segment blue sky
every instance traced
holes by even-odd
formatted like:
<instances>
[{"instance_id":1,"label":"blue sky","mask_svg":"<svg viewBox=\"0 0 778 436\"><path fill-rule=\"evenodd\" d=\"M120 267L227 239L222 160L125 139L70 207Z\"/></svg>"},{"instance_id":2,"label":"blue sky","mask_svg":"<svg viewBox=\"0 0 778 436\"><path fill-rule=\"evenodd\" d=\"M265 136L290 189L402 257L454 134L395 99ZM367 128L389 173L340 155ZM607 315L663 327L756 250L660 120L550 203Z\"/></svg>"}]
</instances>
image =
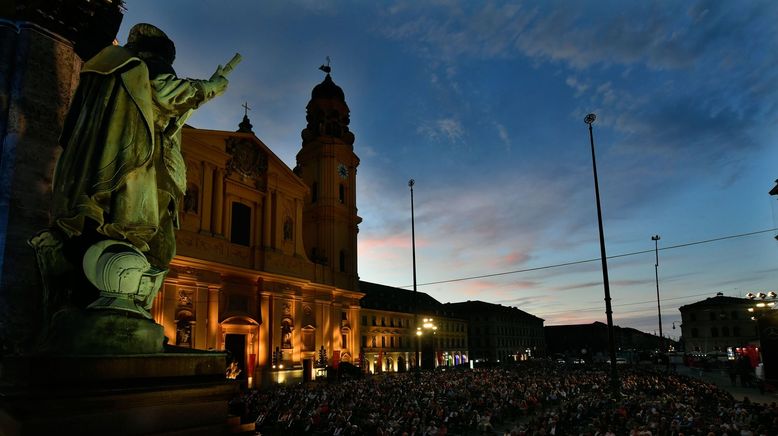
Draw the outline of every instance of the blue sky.
<instances>
[{"instance_id":1,"label":"blue sky","mask_svg":"<svg viewBox=\"0 0 778 436\"><path fill-rule=\"evenodd\" d=\"M654 249L651 235L661 234L660 248L778 227L778 199L767 194L778 175L778 26L778 3L767 1L626 2L606 1L481 2L448 0L381 2L343 1L129 1L118 39L123 43L132 24L147 21L163 29L176 43L178 75L205 79L237 50L244 58L224 95L200 109L189 123L200 128L236 130L247 100L255 133L293 168L311 89L324 78L317 68L330 55L334 81L344 89L361 162L358 173L359 241L359 271L361 279L401 287L412 285L409 178L414 178L418 288L443 302L476 299L518 307L546 320L546 325L605 321L600 262L428 285L433 282L529 269L600 257L588 132L582 118L590 111L597 114L594 130L608 256ZM678 307L721 292L731 296L778 288L778 231L660 251L660 286L664 332L677 337L671 322L680 320ZM609 260L615 323L653 333L657 328L654 256L653 252Z\"/></svg>"}]
</instances>

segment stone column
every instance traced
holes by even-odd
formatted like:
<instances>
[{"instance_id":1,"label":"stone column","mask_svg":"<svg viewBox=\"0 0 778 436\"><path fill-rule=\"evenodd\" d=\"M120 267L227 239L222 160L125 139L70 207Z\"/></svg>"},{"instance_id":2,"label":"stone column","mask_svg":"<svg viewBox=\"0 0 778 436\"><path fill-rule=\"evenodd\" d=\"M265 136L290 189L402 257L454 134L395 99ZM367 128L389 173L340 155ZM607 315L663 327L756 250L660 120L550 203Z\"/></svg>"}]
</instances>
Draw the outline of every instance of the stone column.
<instances>
[{"instance_id":1,"label":"stone column","mask_svg":"<svg viewBox=\"0 0 778 436\"><path fill-rule=\"evenodd\" d=\"M263 235L262 239L262 243L264 247L270 247L271 243L271 225L272 221L271 212L271 195L268 191L263 197L262 206L263 221L261 230Z\"/></svg>"},{"instance_id":2,"label":"stone column","mask_svg":"<svg viewBox=\"0 0 778 436\"><path fill-rule=\"evenodd\" d=\"M224 169L220 168L216 168L214 175L214 191L212 207L213 207L213 218L212 233L216 236L224 236L223 217L223 212L224 208L230 206L225 204L224 203Z\"/></svg>"},{"instance_id":3,"label":"stone column","mask_svg":"<svg viewBox=\"0 0 778 436\"><path fill-rule=\"evenodd\" d=\"M214 207L216 207L213 189L215 175L214 174L215 166L207 162L202 162L202 179L203 183L202 190L202 201L200 215L201 216L200 231L209 232L211 231L211 221Z\"/></svg>"},{"instance_id":4,"label":"stone column","mask_svg":"<svg viewBox=\"0 0 778 436\"><path fill-rule=\"evenodd\" d=\"M198 286L196 292L194 304L195 319L193 347L199 349L207 349L208 330L208 320L210 317L210 289L205 286Z\"/></svg>"},{"instance_id":5,"label":"stone column","mask_svg":"<svg viewBox=\"0 0 778 436\"><path fill-rule=\"evenodd\" d=\"M273 249L279 248L278 237L278 231L279 226L277 221L279 216L278 207L278 197L277 192L274 190L270 192L270 210L270 237L269 244Z\"/></svg>"},{"instance_id":6,"label":"stone column","mask_svg":"<svg viewBox=\"0 0 778 436\"><path fill-rule=\"evenodd\" d=\"M156 296L152 305L151 314L154 322L158 324L163 325L164 312L164 304L166 293L166 286L162 285L160 289Z\"/></svg>"},{"instance_id":7,"label":"stone column","mask_svg":"<svg viewBox=\"0 0 778 436\"><path fill-rule=\"evenodd\" d=\"M218 341L221 333L220 331L219 316L219 304L220 288L213 286L208 288L208 297L207 330L207 341L206 345L207 349L219 349L219 345Z\"/></svg>"},{"instance_id":8,"label":"stone column","mask_svg":"<svg viewBox=\"0 0 778 436\"><path fill-rule=\"evenodd\" d=\"M295 245L295 254L305 255L305 248L303 238L303 201L300 199L295 199L295 219L294 234L293 234Z\"/></svg>"}]
</instances>

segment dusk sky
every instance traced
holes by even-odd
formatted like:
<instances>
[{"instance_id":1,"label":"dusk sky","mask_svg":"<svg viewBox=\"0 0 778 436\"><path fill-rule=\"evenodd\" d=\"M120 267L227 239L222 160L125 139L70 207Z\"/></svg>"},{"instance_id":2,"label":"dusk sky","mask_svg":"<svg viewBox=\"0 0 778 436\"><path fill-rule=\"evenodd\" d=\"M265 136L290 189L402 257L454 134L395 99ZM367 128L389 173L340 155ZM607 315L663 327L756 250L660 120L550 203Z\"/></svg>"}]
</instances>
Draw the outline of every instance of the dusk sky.
<instances>
[{"instance_id":1,"label":"dusk sky","mask_svg":"<svg viewBox=\"0 0 778 436\"><path fill-rule=\"evenodd\" d=\"M658 329L652 234L660 234L660 248L778 228L778 198L767 195L778 175L778 3L771 1L727 1L666 2L582 1L496 2L468 1L147 1L129 0L118 40L123 44L132 25L147 21L163 29L177 46L176 70L180 77L206 78L237 51L245 58L230 78L228 92L201 108L188 124L205 129L236 130L247 101L255 134L293 168L311 89L324 78L318 67L330 56L333 81L344 89L359 158L357 203L362 221L359 236L359 273L362 280L409 288L412 283L410 199L407 179L414 178L418 289L443 302L480 300L514 306L544 319L546 325L605 321L597 219L586 113L597 113L594 132L608 256L650 251L608 260L615 324L653 333ZM659 272L664 333L678 338L679 307L717 294L735 296L778 288L778 230L659 251ZM594 259L571 266L552 266Z\"/></svg>"}]
</instances>

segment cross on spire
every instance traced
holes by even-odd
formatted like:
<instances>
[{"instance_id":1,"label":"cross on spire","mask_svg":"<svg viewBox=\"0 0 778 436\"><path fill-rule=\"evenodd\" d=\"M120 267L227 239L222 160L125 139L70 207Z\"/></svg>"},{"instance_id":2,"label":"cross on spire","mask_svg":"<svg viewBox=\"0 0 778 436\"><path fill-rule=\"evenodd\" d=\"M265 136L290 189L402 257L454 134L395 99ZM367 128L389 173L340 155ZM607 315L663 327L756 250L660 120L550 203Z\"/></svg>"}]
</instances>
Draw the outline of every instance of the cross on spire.
<instances>
[{"instance_id":1,"label":"cross on spire","mask_svg":"<svg viewBox=\"0 0 778 436\"><path fill-rule=\"evenodd\" d=\"M249 110L251 110L246 101L242 106L244 109L244 117L242 121L239 125L238 132L253 133L251 124L249 119L247 115Z\"/></svg>"}]
</instances>

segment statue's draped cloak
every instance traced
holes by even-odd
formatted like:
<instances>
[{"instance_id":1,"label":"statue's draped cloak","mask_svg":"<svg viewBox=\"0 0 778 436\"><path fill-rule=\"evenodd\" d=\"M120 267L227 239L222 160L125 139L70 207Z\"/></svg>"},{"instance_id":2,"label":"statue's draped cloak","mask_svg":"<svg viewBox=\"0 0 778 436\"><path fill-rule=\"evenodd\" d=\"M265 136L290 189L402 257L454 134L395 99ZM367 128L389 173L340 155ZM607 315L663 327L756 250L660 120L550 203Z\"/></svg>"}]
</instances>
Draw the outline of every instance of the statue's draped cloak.
<instances>
[{"instance_id":1,"label":"statue's draped cloak","mask_svg":"<svg viewBox=\"0 0 778 436\"><path fill-rule=\"evenodd\" d=\"M146 253L152 263L166 266L175 253L174 227L177 222L177 202L186 189L185 165L180 150L180 130L167 126L178 124L206 99L202 81L178 78L172 74L162 74L150 80L147 65L129 50L116 46L109 46L85 64L60 139L63 152L57 164L53 185L53 222L70 238L81 235L88 227L109 238L128 241Z\"/></svg>"}]
</instances>

